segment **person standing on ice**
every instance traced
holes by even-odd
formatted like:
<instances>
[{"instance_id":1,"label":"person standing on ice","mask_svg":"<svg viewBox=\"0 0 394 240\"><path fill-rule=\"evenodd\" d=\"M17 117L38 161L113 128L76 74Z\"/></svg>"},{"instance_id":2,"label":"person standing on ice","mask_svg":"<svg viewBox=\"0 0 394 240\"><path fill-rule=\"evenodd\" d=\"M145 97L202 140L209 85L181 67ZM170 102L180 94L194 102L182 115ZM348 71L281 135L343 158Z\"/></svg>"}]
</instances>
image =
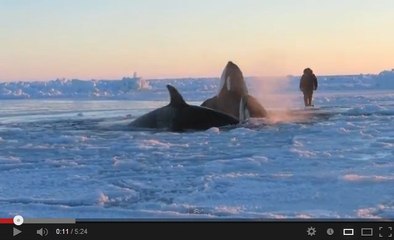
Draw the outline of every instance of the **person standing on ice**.
<instances>
[{"instance_id":1,"label":"person standing on ice","mask_svg":"<svg viewBox=\"0 0 394 240\"><path fill-rule=\"evenodd\" d=\"M310 68L305 68L303 72L303 74L300 80L299 89L303 92L304 98L304 103L305 107L309 106L313 106L312 102L313 92L315 90L317 90L318 84L317 78L313 72Z\"/></svg>"}]
</instances>

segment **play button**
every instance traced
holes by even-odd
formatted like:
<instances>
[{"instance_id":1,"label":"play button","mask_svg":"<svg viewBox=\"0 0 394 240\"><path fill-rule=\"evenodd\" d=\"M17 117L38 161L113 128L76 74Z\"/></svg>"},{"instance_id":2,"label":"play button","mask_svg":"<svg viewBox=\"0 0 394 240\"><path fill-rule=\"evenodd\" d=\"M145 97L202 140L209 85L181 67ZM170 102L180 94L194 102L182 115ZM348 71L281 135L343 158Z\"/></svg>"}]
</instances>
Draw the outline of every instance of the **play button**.
<instances>
[{"instance_id":1,"label":"play button","mask_svg":"<svg viewBox=\"0 0 394 240\"><path fill-rule=\"evenodd\" d=\"M18 234L22 233L22 231L14 227L13 230L13 236L17 236Z\"/></svg>"}]
</instances>

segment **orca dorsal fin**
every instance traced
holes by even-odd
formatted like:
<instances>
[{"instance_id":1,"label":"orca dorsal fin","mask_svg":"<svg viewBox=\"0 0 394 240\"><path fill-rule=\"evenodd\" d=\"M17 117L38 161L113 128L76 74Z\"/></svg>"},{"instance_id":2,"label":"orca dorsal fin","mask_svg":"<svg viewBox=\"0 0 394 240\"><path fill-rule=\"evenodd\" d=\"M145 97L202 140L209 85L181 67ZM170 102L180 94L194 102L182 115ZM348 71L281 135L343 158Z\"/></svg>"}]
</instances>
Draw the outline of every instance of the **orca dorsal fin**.
<instances>
[{"instance_id":1,"label":"orca dorsal fin","mask_svg":"<svg viewBox=\"0 0 394 240\"><path fill-rule=\"evenodd\" d=\"M178 91L176 88L170 85L167 85L167 88L169 92L170 96L170 104L168 105L175 106L183 106L187 105L187 104L180 93Z\"/></svg>"}]
</instances>

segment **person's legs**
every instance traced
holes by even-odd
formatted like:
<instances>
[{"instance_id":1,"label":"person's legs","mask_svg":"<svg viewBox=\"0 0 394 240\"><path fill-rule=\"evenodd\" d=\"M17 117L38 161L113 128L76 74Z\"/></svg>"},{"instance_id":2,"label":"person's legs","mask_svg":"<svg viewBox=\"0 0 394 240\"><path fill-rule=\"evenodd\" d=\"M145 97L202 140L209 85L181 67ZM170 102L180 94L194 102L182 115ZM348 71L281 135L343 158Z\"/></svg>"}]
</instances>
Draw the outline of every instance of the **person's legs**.
<instances>
[{"instance_id":1,"label":"person's legs","mask_svg":"<svg viewBox=\"0 0 394 240\"><path fill-rule=\"evenodd\" d=\"M304 95L304 105L307 106L308 106L308 97L305 91L303 95Z\"/></svg>"},{"instance_id":2,"label":"person's legs","mask_svg":"<svg viewBox=\"0 0 394 240\"><path fill-rule=\"evenodd\" d=\"M310 92L308 95L308 106L313 106L312 103L313 92Z\"/></svg>"},{"instance_id":3,"label":"person's legs","mask_svg":"<svg viewBox=\"0 0 394 240\"><path fill-rule=\"evenodd\" d=\"M312 93L308 91L305 91L303 92L304 96L304 105L307 106L311 106L312 102Z\"/></svg>"}]
</instances>

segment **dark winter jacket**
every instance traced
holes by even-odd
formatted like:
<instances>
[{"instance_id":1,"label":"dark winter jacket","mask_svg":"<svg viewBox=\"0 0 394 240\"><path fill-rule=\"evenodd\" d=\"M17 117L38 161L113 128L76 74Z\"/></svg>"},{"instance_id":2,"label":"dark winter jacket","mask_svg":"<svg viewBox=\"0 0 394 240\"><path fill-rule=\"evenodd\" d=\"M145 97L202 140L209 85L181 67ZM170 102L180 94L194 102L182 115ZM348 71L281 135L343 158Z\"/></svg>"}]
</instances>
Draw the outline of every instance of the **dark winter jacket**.
<instances>
[{"instance_id":1,"label":"dark winter jacket","mask_svg":"<svg viewBox=\"0 0 394 240\"><path fill-rule=\"evenodd\" d=\"M314 73L305 73L307 74L303 74L300 80L300 84L299 86L301 91L306 92L312 92L312 91L317 89L318 85L317 78Z\"/></svg>"}]
</instances>

